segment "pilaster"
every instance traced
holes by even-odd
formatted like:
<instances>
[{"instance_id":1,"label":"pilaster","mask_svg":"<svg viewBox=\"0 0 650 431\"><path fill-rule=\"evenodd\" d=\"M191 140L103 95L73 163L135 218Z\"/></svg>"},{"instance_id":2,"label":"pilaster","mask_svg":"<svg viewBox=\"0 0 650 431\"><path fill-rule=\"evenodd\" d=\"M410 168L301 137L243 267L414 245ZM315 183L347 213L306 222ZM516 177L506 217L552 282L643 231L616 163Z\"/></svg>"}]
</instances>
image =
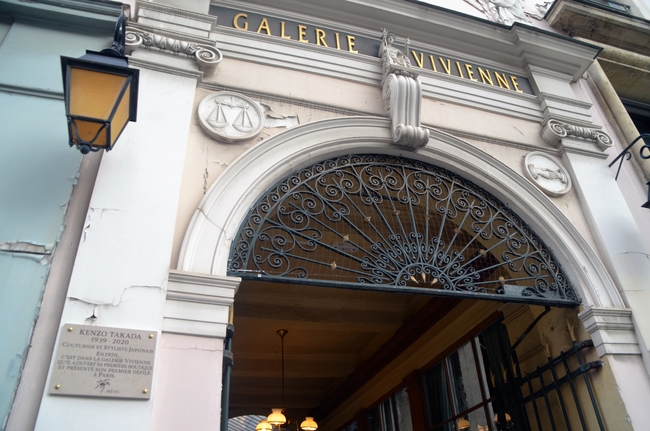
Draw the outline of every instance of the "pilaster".
<instances>
[{"instance_id":1,"label":"pilaster","mask_svg":"<svg viewBox=\"0 0 650 431\"><path fill-rule=\"evenodd\" d=\"M650 315L646 312L650 304L650 266L648 262L649 254L642 239L642 235L610 170L605 161L607 155L602 152L612 145L612 138L598 127L589 127L553 120L545 122L541 135L544 140L560 149L565 166L571 175L579 197L581 205L598 245L601 257L630 312L620 309L605 309L591 308L581 315L601 353L636 354L629 325L633 325L636 340L647 372L650 373L650 355L647 348L650 343Z\"/></svg>"},{"instance_id":2,"label":"pilaster","mask_svg":"<svg viewBox=\"0 0 650 431\"><path fill-rule=\"evenodd\" d=\"M220 410L222 390L222 372L224 348L223 344L229 319L229 312L241 279L234 277L205 275L171 270L169 274L158 360L159 364L156 376L157 391L155 395L153 430L219 430L221 414Z\"/></svg>"}]
</instances>

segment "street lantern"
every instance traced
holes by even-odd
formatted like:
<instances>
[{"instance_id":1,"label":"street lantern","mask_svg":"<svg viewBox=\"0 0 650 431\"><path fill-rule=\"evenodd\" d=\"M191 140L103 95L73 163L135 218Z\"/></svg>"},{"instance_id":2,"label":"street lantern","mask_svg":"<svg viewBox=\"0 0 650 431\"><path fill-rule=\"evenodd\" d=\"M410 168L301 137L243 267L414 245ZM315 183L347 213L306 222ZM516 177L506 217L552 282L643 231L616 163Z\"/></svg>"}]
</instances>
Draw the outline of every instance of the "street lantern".
<instances>
[{"instance_id":1,"label":"street lantern","mask_svg":"<svg viewBox=\"0 0 650 431\"><path fill-rule=\"evenodd\" d=\"M79 58L61 57L66 113L68 123L69 145L75 146L84 154L101 150L110 151L129 121L136 122L139 75L139 70L129 68L127 59L124 55L124 45L126 30L126 18L122 14L117 21L114 39L112 46L99 52L87 51L86 55Z\"/></svg>"}]
</instances>

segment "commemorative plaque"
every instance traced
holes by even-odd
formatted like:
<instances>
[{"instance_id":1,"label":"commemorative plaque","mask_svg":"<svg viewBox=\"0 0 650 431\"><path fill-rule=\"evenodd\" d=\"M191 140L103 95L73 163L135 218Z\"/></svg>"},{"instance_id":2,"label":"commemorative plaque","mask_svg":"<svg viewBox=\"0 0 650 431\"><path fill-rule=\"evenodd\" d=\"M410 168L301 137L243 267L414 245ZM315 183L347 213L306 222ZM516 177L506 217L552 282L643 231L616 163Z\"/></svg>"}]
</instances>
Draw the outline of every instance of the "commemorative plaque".
<instances>
[{"instance_id":1,"label":"commemorative plaque","mask_svg":"<svg viewBox=\"0 0 650 431\"><path fill-rule=\"evenodd\" d=\"M142 399L150 398L157 333L152 331L133 330L129 329L66 324L61 330L49 391L53 395L70 395L96 397Z\"/></svg>"}]
</instances>

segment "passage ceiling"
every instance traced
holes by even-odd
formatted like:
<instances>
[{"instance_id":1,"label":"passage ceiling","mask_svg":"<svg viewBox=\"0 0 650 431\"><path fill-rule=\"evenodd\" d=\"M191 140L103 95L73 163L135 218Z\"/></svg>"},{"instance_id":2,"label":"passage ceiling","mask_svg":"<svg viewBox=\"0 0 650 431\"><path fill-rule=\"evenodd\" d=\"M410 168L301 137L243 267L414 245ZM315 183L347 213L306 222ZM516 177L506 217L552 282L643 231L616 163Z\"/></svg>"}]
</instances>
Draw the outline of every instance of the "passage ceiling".
<instances>
[{"instance_id":1,"label":"passage ceiling","mask_svg":"<svg viewBox=\"0 0 650 431\"><path fill-rule=\"evenodd\" d=\"M364 374L370 374L402 349L416 337L431 326L438 318L422 317L424 313L442 316L457 304L458 300L417 295L330 288L246 280L241 285L235 298L234 315L235 334L233 340L234 365L232 373L230 403L230 417L247 414L269 415L271 408L282 408L281 369L281 338L275 333L279 329L287 329L288 333L285 337L285 398L288 417L297 419L331 410L345 393L350 394L364 382ZM444 313L434 311L436 307L444 307ZM356 372L352 381L348 378Z\"/></svg>"}]
</instances>

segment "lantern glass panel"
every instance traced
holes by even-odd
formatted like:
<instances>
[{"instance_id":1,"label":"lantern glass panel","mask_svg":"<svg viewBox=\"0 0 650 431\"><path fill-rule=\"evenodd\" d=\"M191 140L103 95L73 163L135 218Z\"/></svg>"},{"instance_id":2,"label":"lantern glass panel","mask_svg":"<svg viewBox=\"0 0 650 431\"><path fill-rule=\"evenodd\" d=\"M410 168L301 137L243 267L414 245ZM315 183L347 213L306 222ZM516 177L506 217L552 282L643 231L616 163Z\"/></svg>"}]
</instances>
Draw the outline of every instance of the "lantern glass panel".
<instances>
[{"instance_id":1,"label":"lantern glass panel","mask_svg":"<svg viewBox=\"0 0 650 431\"><path fill-rule=\"evenodd\" d=\"M104 127L104 123L85 121L77 119L73 119L73 124L70 124L70 136L72 136L73 141L78 144L82 142L89 142L93 140L100 130ZM107 139L106 136L107 130L101 130L101 131L95 140L91 145L101 147L106 146Z\"/></svg>"},{"instance_id":2,"label":"lantern glass panel","mask_svg":"<svg viewBox=\"0 0 650 431\"><path fill-rule=\"evenodd\" d=\"M131 84L130 81L123 96L120 101L110 126L111 131L110 140L111 140L110 144L111 148L115 143L129 121L130 109L130 95L131 90L130 88Z\"/></svg>"},{"instance_id":3,"label":"lantern glass panel","mask_svg":"<svg viewBox=\"0 0 650 431\"><path fill-rule=\"evenodd\" d=\"M111 114L126 82L130 78L127 76L117 75L77 68L70 68L70 86L69 115L94 118L98 120L107 121Z\"/></svg>"}]
</instances>

